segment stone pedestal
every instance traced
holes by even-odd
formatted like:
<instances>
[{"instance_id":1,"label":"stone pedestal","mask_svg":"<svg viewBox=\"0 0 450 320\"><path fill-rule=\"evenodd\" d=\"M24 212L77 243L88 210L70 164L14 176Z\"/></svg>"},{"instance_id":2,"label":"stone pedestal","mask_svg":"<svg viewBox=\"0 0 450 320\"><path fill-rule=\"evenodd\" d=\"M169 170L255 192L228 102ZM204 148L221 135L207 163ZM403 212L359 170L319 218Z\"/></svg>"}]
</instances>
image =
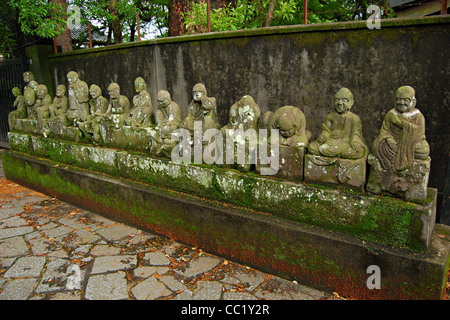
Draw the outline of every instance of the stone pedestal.
<instances>
[{"instance_id":1,"label":"stone pedestal","mask_svg":"<svg viewBox=\"0 0 450 320\"><path fill-rule=\"evenodd\" d=\"M280 178L286 179L292 181L303 181L303 165L305 153L305 148L301 147L297 147L279 146L279 154L278 158L273 154L271 156L275 158L271 161L277 161L279 170L274 176ZM257 162L256 170L260 173L262 167L270 168L270 163L265 165L260 163L258 157ZM277 166L272 164L272 168Z\"/></svg>"},{"instance_id":2,"label":"stone pedestal","mask_svg":"<svg viewBox=\"0 0 450 320\"><path fill-rule=\"evenodd\" d=\"M331 158L320 156L307 154L305 157L304 176L304 181L321 184L335 184L358 189L363 191L366 180L366 159L351 160L338 158Z\"/></svg>"},{"instance_id":3,"label":"stone pedestal","mask_svg":"<svg viewBox=\"0 0 450 320\"><path fill-rule=\"evenodd\" d=\"M425 160L414 160L412 164L411 168L397 172L394 168L387 170L382 167L379 161L372 153L368 158L368 161L370 165L370 172L366 190L375 194L380 194L393 195L401 198L407 201L422 203L427 199L427 188L429 176L431 159Z\"/></svg>"},{"instance_id":4,"label":"stone pedestal","mask_svg":"<svg viewBox=\"0 0 450 320\"><path fill-rule=\"evenodd\" d=\"M37 129L35 120L31 119L18 119L16 125L15 130L24 132L30 134L39 134Z\"/></svg>"}]
</instances>

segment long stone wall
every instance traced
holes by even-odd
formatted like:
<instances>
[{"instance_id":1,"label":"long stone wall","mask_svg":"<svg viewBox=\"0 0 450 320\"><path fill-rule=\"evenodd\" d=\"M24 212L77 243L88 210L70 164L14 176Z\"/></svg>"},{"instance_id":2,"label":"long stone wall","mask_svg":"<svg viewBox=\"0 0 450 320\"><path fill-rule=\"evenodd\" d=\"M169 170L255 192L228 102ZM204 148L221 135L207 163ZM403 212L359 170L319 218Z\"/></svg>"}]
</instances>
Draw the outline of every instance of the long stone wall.
<instances>
[{"instance_id":1,"label":"long stone wall","mask_svg":"<svg viewBox=\"0 0 450 320\"><path fill-rule=\"evenodd\" d=\"M121 92L130 98L134 95L133 80L140 75L147 81L154 105L156 105L156 92L164 88L171 93L173 100L179 104L185 118L194 83L203 82L208 90L208 96L216 97L221 125L227 124L229 107L245 94L251 95L259 105L262 113L269 110L273 111L284 105L298 106L306 115L307 127L315 139L320 132L320 125L332 108L331 99L338 88L347 87L354 93L355 101L352 111L360 116L365 140L370 147L378 133L385 114L393 107L396 88L403 85L410 85L416 89L417 105L426 118L426 136L430 144L432 164L429 185L442 192L444 188L450 137L448 118L450 88L448 87L450 16L413 19L383 20L379 30L369 30L364 22L282 27L167 38L78 51L52 56L50 60L55 88L59 84L67 84L66 74L71 70L76 70L87 84L98 84L107 98L107 87L112 82L117 82L121 87Z\"/></svg>"}]
</instances>

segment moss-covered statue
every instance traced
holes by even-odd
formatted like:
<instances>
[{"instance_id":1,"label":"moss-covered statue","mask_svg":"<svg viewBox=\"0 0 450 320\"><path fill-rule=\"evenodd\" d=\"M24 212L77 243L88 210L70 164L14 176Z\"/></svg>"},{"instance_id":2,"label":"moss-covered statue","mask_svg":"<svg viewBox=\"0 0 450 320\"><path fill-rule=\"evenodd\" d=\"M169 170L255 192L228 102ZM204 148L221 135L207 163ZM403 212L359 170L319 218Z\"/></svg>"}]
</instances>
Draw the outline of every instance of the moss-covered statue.
<instances>
[{"instance_id":1,"label":"moss-covered statue","mask_svg":"<svg viewBox=\"0 0 450 320\"><path fill-rule=\"evenodd\" d=\"M20 88L16 87L15 86L12 90L13 96L14 94L15 100L13 106L14 110L9 113L8 117L8 121L10 129L11 130L15 129L16 128L17 120L20 119L26 119L27 117L27 109L25 103L24 97L21 92Z\"/></svg>"},{"instance_id":2,"label":"moss-covered statue","mask_svg":"<svg viewBox=\"0 0 450 320\"><path fill-rule=\"evenodd\" d=\"M124 120L126 126L131 126L133 130L138 130L142 128L146 128L151 126L154 122L154 117L152 103L150 95L147 91L146 81L141 77L136 78L134 83L135 89L137 93L133 98L133 106L131 110Z\"/></svg>"},{"instance_id":3,"label":"moss-covered statue","mask_svg":"<svg viewBox=\"0 0 450 320\"><path fill-rule=\"evenodd\" d=\"M257 138L258 124L261 113L259 106L250 95L245 95L230 107L228 124L222 127L221 130L224 146L224 157L223 162L230 165L235 166L240 170L246 172L251 169L251 164L256 164L257 144L258 139Z\"/></svg>"},{"instance_id":4,"label":"moss-covered statue","mask_svg":"<svg viewBox=\"0 0 450 320\"><path fill-rule=\"evenodd\" d=\"M48 93L48 90L46 86L41 84L36 87L36 95L35 110L37 117L37 131L44 135L49 131L46 126L46 122L50 117L50 113L49 108L52 103L52 99Z\"/></svg>"},{"instance_id":5,"label":"moss-covered statue","mask_svg":"<svg viewBox=\"0 0 450 320\"><path fill-rule=\"evenodd\" d=\"M268 111L263 116L263 127L267 130L267 134L270 139L267 140L268 146L268 152L273 156L272 161L277 161L279 168L277 176L294 180L303 180L303 161L306 148L309 144L310 134L306 129L306 119L303 112L299 108L292 106L284 106L279 108L274 112ZM279 146L278 157L272 150L271 141L271 129L278 130L279 140Z\"/></svg>"},{"instance_id":6,"label":"moss-covered statue","mask_svg":"<svg viewBox=\"0 0 450 320\"><path fill-rule=\"evenodd\" d=\"M24 100L27 110L27 115L29 119L34 118L36 118L36 115L34 111L34 106L36 99L36 88L39 84L34 80L34 76L32 72L28 71L23 73L23 78L26 85L24 89Z\"/></svg>"},{"instance_id":7,"label":"moss-covered statue","mask_svg":"<svg viewBox=\"0 0 450 320\"><path fill-rule=\"evenodd\" d=\"M99 144L101 139L100 132L100 128L103 118L107 116L110 113L108 100L102 96L102 92L101 88L97 85L94 84L90 86L89 91L91 98L89 101L90 109L90 113L86 121L79 123L79 127L82 131L86 138L92 136L94 143Z\"/></svg>"},{"instance_id":8,"label":"moss-covered statue","mask_svg":"<svg viewBox=\"0 0 450 320\"><path fill-rule=\"evenodd\" d=\"M109 121L109 127L116 129L123 128L124 120L131 110L130 102L128 98L120 93L120 86L116 83L111 83L108 87L108 91L110 99L109 107L111 111L111 115L108 115Z\"/></svg>"},{"instance_id":9,"label":"moss-covered statue","mask_svg":"<svg viewBox=\"0 0 450 320\"><path fill-rule=\"evenodd\" d=\"M79 79L78 73L74 71L70 71L67 75L67 78L69 83L68 88L69 110L67 111L67 115L71 124L75 125L79 122L87 121L86 120L89 113L89 92L87 83Z\"/></svg>"},{"instance_id":10,"label":"moss-covered statue","mask_svg":"<svg viewBox=\"0 0 450 320\"><path fill-rule=\"evenodd\" d=\"M69 126L70 122L67 116L67 111L69 107L68 100L66 94L67 90L65 85L62 84L57 86L56 93L52 103L49 107L50 118L46 120L46 126L44 126L44 130L43 135L46 136L50 133L58 136L62 135L64 131L64 127Z\"/></svg>"},{"instance_id":11,"label":"moss-covered statue","mask_svg":"<svg viewBox=\"0 0 450 320\"><path fill-rule=\"evenodd\" d=\"M427 195L427 187L430 167L429 146L425 136L425 119L423 115L416 107L415 90L409 86L402 86L397 90L395 100L395 107L386 114L379 135L374 141L369 161L371 168L367 186L367 190L376 194L384 192L399 196L406 200L420 202L424 201Z\"/></svg>"},{"instance_id":12,"label":"moss-covered statue","mask_svg":"<svg viewBox=\"0 0 450 320\"><path fill-rule=\"evenodd\" d=\"M305 165L305 180L315 182L332 183L349 185L354 187L363 188L365 181L365 171L366 161L368 154L368 148L363 138L361 120L358 116L350 111L354 103L353 95L349 89L345 88L341 88L335 95L333 99L334 111L328 115L322 125L322 132L316 140L310 143Z\"/></svg>"},{"instance_id":13,"label":"moss-covered statue","mask_svg":"<svg viewBox=\"0 0 450 320\"><path fill-rule=\"evenodd\" d=\"M203 132L209 129L215 128L216 129L220 129L220 124L218 120L216 103L216 99L212 97L208 97L207 94L206 87L201 83L197 83L193 88L193 99L190 104L188 109L188 113L186 118L182 124L181 127L186 129L190 131L192 136L194 132L194 122L201 121L202 127Z\"/></svg>"},{"instance_id":14,"label":"moss-covered statue","mask_svg":"<svg viewBox=\"0 0 450 320\"><path fill-rule=\"evenodd\" d=\"M178 129L182 121L182 116L180 108L176 102L172 101L170 93L164 90L160 90L157 94L158 109L155 112L155 118L157 125L155 129L152 133L152 145L151 154L170 158L172 150L179 141L172 136L174 130Z\"/></svg>"}]
</instances>

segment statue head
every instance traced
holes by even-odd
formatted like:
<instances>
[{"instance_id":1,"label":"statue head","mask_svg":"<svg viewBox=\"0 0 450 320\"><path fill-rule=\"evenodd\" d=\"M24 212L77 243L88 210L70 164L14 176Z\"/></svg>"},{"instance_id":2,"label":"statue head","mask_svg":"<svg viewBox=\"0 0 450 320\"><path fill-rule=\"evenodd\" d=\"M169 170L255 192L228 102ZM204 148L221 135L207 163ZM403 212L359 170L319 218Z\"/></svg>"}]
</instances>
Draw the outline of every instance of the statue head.
<instances>
[{"instance_id":1,"label":"statue head","mask_svg":"<svg viewBox=\"0 0 450 320\"><path fill-rule=\"evenodd\" d=\"M279 117L278 122L278 129L280 130L280 134L284 137L287 138L291 137L297 133L297 129L298 129L293 117L286 113L285 113Z\"/></svg>"},{"instance_id":2,"label":"statue head","mask_svg":"<svg viewBox=\"0 0 450 320\"><path fill-rule=\"evenodd\" d=\"M334 99L334 107L336 111L340 114L342 114L350 110L354 103L353 96L350 90L346 88L342 88L335 94Z\"/></svg>"},{"instance_id":3,"label":"statue head","mask_svg":"<svg viewBox=\"0 0 450 320\"><path fill-rule=\"evenodd\" d=\"M118 99L120 95L120 86L116 83L111 83L108 87L108 92L111 99Z\"/></svg>"},{"instance_id":4,"label":"statue head","mask_svg":"<svg viewBox=\"0 0 450 320\"><path fill-rule=\"evenodd\" d=\"M36 81L32 80L28 83L29 86L36 91L36 89L38 85L38 83Z\"/></svg>"},{"instance_id":5,"label":"statue head","mask_svg":"<svg viewBox=\"0 0 450 320\"><path fill-rule=\"evenodd\" d=\"M59 97L63 97L66 93L66 86L62 84L60 86L59 84L57 88L56 89L56 96Z\"/></svg>"},{"instance_id":6,"label":"statue head","mask_svg":"<svg viewBox=\"0 0 450 320\"><path fill-rule=\"evenodd\" d=\"M412 87L408 86L402 86L397 90L396 95L396 103L395 108L398 112L403 113L409 111L410 111L415 108L416 104L415 91Z\"/></svg>"},{"instance_id":7,"label":"statue head","mask_svg":"<svg viewBox=\"0 0 450 320\"><path fill-rule=\"evenodd\" d=\"M34 76L32 72L28 71L23 73L23 78L25 83L29 83L30 81L34 80Z\"/></svg>"},{"instance_id":8,"label":"statue head","mask_svg":"<svg viewBox=\"0 0 450 320\"><path fill-rule=\"evenodd\" d=\"M146 90L146 84L145 80L141 77L137 77L139 78L136 78L134 84L136 92L139 93Z\"/></svg>"},{"instance_id":9,"label":"statue head","mask_svg":"<svg viewBox=\"0 0 450 320\"><path fill-rule=\"evenodd\" d=\"M194 101L198 102L200 101L207 96L206 88L205 88L204 84L200 83L197 83L193 88L193 97Z\"/></svg>"},{"instance_id":10,"label":"statue head","mask_svg":"<svg viewBox=\"0 0 450 320\"><path fill-rule=\"evenodd\" d=\"M20 88L16 87L15 86L12 90L12 92L14 96L14 97L18 97L21 93L21 92Z\"/></svg>"},{"instance_id":11,"label":"statue head","mask_svg":"<svg viewBox=\"0 0 450 320\"><path fill-rule=\"evenodd\" d=\"M163 108L169 105L171 101L171 97L169 92L165 90L159 90L157 94L157 98L158 106L161 108Z\"/></svg>"},{"instance_id":12,"label":"statue head","mask_svg":"<svg viewBox=\"0 0 450 320\"><path fill-rule=\"evenodd\" d=\"M46 86L42 84L41 84L36 87L36 94L39 99L42 99L48 94L48 90Z\"/></svg>"},{"instance_id":13,"label":"statue head","mask_svg":"<svg viewBox=\"0 0 450 320\"><path fill-rule=\"evenodd\" d=\"M74 71L70 71L67 75L67 77L69 84L76 83L74 82L78 81L79 77L78 73Z\"/></svg>"},{"instance_id":14,"label":"statue head","mask_svg":"<svg viewBox=\"0 0 450 320\"><path fill-rule=\"evenodd\" d=\"M90 86L89 91L90 94L93 99L96 99L101 96L102 92L100 87L97 85L94 84Z\"/></svg>"}]
</instances>

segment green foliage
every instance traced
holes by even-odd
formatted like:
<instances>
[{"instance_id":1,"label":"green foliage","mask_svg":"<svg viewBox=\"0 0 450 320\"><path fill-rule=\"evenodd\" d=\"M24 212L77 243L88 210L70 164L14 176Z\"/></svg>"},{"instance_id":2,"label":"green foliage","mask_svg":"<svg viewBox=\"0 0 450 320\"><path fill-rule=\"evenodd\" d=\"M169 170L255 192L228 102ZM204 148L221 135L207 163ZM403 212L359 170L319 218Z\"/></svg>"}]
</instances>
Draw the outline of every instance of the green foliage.
<instances>
[{"instance_id":1,"label":"green foliage","mask_svg":"<svg viewBox=\"0 0 450 320\"><path fill-rule=\"evenodd\" d=\"M18 20L22 30L25 34L51 38L60 35L66 28L67 14L61 5L47 0L10 0L8 3L12 8L17 9L19 13Z\"/></svg>"}]
</instances>

